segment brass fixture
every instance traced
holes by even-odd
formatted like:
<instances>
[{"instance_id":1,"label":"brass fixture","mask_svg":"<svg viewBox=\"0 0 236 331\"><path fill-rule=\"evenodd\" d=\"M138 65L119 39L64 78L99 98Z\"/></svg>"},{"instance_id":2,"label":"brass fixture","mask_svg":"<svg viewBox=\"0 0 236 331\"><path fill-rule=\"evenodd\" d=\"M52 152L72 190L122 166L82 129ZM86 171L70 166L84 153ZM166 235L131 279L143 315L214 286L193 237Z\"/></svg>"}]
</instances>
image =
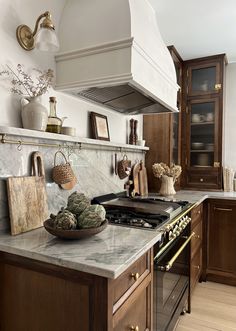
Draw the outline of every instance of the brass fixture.
<instances>
[{"instance_id":1,"label":"brass fixture","mask_svg":"<svg viewBox=\"0 0 236 331\"><path fill-rule=\"evenodd\" d=\"M214 165L214 167L217 168L221 167L220 166L220 162L216 162L215 160Z\"/></svg>"},{"instance_id":2,"label":"brass fixture","mask_svg":"<svg viewBox=\"0 0 236 331\"><path fill-rule=\"evenodd\" d=\"M28 51L32 50L36 47L41 50L48 51L53 50L51 51L56 51L59 47L58 39L55 33L55 28L51 18L51 15L49 10L42 14L37 18L33 32L28 26L23 24L18 26L16 32L17 39L22 48ZM39 24L42 18L44 19L40 25L40 29L38 31Z\"/></svg>"},{"instance_id":3,"label":"brass fixture","mask_svg":"<svg viewBox=\"0 0 236 331\"><path fill-rule=\"evenodd\" d=\"M221 90L222 87L221 84L215 84L215 90Z\"/></svg>"},{"instance_id":4,"label":"brass fixture","mask_svg":"<svg viewBox=\"0 0 236 331\"><path fill-rule=\"evenodd\" d=\"M131 326L130 329L130 331L139 331L139 327L137 326Z\"/></svg>"},{"instance_id":5,"label":"brass fixture","mask_svg":"<svg viewBox=\"0 0 236 331\"><path fill-rule=\"evenodd\" d=\"M140 276L139 273L131 273L131 277L136 281L138 280Z\"/></svg>"}]
</instances>

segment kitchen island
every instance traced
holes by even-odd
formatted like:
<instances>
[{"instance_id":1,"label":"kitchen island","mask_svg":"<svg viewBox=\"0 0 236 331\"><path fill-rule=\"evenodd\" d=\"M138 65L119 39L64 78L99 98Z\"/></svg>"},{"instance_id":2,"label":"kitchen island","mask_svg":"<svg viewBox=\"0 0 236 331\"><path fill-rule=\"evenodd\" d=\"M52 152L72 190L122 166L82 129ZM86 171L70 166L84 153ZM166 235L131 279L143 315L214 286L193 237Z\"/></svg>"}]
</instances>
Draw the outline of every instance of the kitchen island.
<instances>
[{"instance_id":1,"label":"kitchen island","mask_svg":"<svg viewBox=\"0 0 236 331\"><path fill-rule=\"evenodd\" d=\"M76 241L64 241L56 238L49 234L42 228L23 234L14 237L4 233L0 233L0 303L1 307L0 318L0 331L70 331L74 330L87 331L124 330L125 325L135 326L139 325L140 329L151 329L152 291L152 268L153 262L152 248L162 235L158 232L108 225L104 231L92 237Z\"/></svg>"}]
</instances>

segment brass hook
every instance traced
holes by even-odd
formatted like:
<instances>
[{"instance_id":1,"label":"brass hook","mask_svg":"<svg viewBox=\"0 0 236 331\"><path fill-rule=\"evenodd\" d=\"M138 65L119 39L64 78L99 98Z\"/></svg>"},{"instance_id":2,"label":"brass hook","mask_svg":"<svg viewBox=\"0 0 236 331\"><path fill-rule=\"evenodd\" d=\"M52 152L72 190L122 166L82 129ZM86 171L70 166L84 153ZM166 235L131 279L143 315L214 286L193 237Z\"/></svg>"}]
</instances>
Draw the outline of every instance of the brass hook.
<instances>
[{"instance_id":1,"label":"brass hook","mask_svg":"<svg viewBox=\"0 0 236 331\"><path fill-rule=\"evenodd\" d=\"M18 147L17 145L17 150L20 151L22 151L22 141L18 141L19 143Z\"/></svg>"}]
</instances>

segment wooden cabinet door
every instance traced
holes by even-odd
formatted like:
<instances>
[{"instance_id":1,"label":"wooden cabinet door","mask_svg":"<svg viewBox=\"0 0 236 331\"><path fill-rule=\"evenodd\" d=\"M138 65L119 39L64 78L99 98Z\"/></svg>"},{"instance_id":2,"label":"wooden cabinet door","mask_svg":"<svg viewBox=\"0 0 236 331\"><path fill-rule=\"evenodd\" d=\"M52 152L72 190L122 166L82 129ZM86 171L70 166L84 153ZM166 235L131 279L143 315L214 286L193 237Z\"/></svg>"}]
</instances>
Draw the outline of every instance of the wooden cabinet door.
<instances>
[{"instance_id":1,"label":"wooden cabinet door","mask_svg":"<svg viewBox=\"0 0 236 331\"><path fill-rule=\"evenodd\" d=\"M207 238L207 279L209 279L234 285L236 285L236 260L235 256L236 248L236 201L222 200L211 200L208 205L208 215Z\"/></svg>"},{"instance_id":2,"label":"wooden cabinet door","mask_svg":"<svg viewBox=\"0 0 236 331\"><path fill-rule=\"evenodd\" d=\"M226 61L225 54L185 61L183 65L183 103L182 126L182 164L183 170L182 183L182 187L206 189L222 189L222 127L223 107L224 69Z\"/></svg>"},{"instance_id":3,"label":"wooden cabinet door","mask_svg":"<svg viewBox=\"0 0 236 331\"><path fill-rule=\"evenodd\" d=\"M151 274L145 278L145 279L120 308L116 312L113 316L113 331L152 331L152 313L151 309L152 305L151 304L152 300L151 298L152 294L151 281Z\"/></svg>"},{"instance_id":4,"label":"wooden cabinet door","mask_svg":"<svg viewBox=\"0 0 236 331\"><path fill-rule=\"evenodd\" d=\"M148 184L149 192L158 192L160 188L160 180L159 180L153 176L152 167L153 163L165 162L168 166L172 163L179 164L181 163L181 120L182 98L182 63L183 61L174 46L168 46L169 50L175 66L177 79L177 83L181 88L178 93L177 98L177 106L179 110L179 113L165 113L146 115L143 116L143 137L146 141L146 145L150 148L145 157L148 177ZM175 184L175 188L178 190L180 186L179 178Z\"/></svg>"},{"instance_id":5,"label":"wooden cabinet door","mask_svg":"<svg viewBox=\"0 0 236 331\"><path fill-rule=\"evenodd\" d=\"M214 94L219 94L222 88L221 75L221 66L219 61L208 61L207 58L204 62L200 61L198 63L194 63L189 65L187 71L187 92L189 96L194 96Z\"/></svg>"},{"instance_id":6,"label":"wooden cabinet door","mask_svg":"<svg viewBox=\"0 0 236 331\"><path fill-rule=\"evenodd\" d=\"M221 188L222 183L221 182L222 172L221 161L222 157L221 144L222 144L221 125L222 120L219 102L219 98L215 97L210 97L202 99L202 98L188 100L187 104L186 121L186 147L185 152L186 160L185 164L186 174L186 187L209 188L214 189Z\"/></svg>"}]
</instances>

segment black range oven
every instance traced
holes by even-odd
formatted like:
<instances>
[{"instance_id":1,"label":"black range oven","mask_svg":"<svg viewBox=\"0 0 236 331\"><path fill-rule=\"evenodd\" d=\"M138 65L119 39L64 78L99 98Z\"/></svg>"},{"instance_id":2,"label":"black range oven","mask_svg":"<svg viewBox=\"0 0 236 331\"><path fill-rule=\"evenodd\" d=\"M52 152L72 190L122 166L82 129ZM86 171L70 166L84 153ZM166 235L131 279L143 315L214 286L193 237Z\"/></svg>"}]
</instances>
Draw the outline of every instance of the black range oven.
<instances>
[{"instance_id":1,"label":"black range oven","mask_svg":"<svg viewBox=\"0 0 236 331\"><path fill-rule=\"evenodd\" d=\"M187 308L188 302L190 275L190 243L191 239L194 235L194 233L190 233L190 223L188 223L181 233L159 249L158 244L155 248L157 251L154 260L154 268L153 289L154 299L153 330L156 331L172 331L180 314Z\"/></svg>"},{"instance_id":2,"label":"black range oven","mask_svg":"<svg viewBox=\"0 0 236 331\"><path fill-rule=\"evenodd\" d=\"M159 230L162 234L161 240L154 246L154 267L153 290L153 331L172 331L179 316L188 306L188 300L190 277L190 242L194 234L190 233L190 224L191 220L187 213L191 205L186 201L163 201L156 197L140 198L127 198L113 194L95 198L93 203L102 203L106 210L106 217L110 223L121 226L132 227L153 231Z\"/></svg>"}]
</instances>

